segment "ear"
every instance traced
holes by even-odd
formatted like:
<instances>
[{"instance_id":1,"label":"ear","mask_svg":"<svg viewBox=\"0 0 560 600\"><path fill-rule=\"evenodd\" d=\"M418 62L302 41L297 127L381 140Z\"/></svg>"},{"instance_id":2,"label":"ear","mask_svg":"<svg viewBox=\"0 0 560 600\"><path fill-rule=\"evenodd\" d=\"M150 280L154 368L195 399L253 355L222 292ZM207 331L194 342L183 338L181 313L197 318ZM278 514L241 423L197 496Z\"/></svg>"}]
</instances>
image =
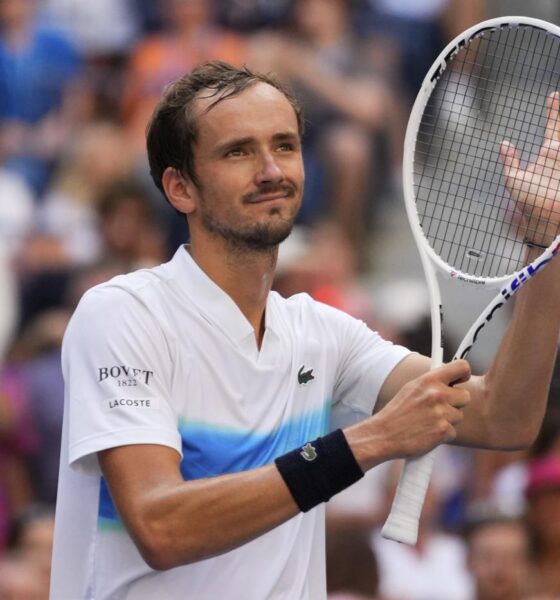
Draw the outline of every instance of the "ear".
<instances>
[{"instance_id":1,"label":"ear","mask_svg":"<svg viewBox=\"0 0 560 600\"><path fill-rule=\"evenodd\" d=\"M194 211L196 204L194 193L194 185L184 177L177 168L167 167L164 172L162 178L162 183L166 196L173 207L177 210L187 215Z\"/></svg>"}]
</instances>

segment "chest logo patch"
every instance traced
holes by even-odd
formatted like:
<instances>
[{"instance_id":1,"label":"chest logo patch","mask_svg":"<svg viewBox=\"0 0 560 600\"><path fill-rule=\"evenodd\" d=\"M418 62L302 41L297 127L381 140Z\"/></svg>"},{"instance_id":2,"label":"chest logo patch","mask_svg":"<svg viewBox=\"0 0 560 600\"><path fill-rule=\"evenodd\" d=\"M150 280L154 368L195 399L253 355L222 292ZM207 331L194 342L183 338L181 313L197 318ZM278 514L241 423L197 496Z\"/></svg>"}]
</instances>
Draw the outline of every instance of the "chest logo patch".
<instances>
[{"instance_id":1,"label":"chest logo patch","mask_svg":"<svg viewBox=\"0 0 560 600\"><path fill-rule=\"evenodd\" d=\"M302 365L299 370L298 373L298 383L301 384L307 384L307 383L315 378L313 374L313 369L310 369L304 372L305 366L306 365Z\"/></svg>"}]
</instances>

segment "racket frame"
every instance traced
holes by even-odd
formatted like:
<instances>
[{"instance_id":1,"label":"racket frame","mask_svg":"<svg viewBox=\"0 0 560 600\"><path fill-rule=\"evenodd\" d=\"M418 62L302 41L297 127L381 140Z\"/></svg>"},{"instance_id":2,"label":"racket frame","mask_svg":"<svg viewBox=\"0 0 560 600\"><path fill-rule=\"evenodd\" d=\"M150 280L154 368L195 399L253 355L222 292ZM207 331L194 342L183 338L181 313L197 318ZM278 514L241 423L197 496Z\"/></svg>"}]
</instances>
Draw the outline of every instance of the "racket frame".
<instances>
[{"instance_id":1,"label":"racket frame","mask_svg":"<svg viewBox=\"0 0 560 600\"><path fill-rule=\"evenodd\" d=\"M452 267L437 254L428 241L422 229L416 207L414 188L414 155L417 136L425 108L439 79L458 50L478 35L490 30L504 27L525 25L543 30L560 38L560 27L538 19L520 16L509 16L486 20L471 27L453 40L444 48L426 75L411 111L405 136L403 160L403 190L407 217L421 260L429 293L432 331L431 360L431 370L439 367L443 361L442 327L443 311L440 288L437 278L438 273L446 274L450 278L474 285L489 288L501 288L468 330L453 359L466 357L482 329L492 318L496 311L500 308L537 272L551 260L560 251L560 234L543 253L526 266L513 274L496 277L481 278ZM382 529L382 537L412 545L417 541L420 516L432 472L436 448L425 455L406 460L390 513Z\"/></svg>"}]
</instances>

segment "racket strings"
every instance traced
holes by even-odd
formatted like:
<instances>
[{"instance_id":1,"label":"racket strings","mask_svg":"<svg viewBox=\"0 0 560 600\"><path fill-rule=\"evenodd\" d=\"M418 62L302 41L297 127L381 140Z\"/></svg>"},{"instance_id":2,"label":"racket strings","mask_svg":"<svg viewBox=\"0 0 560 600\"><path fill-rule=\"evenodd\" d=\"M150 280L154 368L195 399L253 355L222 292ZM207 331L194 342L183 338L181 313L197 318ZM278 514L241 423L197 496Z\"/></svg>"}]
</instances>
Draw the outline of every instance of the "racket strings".
<instances>
[{"instance_id":1,"label":"racket strings","mask_svg":"<svg viewBox=\"0 0 560 600\"><path fill-rule=\"evenodd\" d=\"M505 106L506 110L499 113L499 126L503 126L504 122L511 122L517 120L512 110L516 108L512 103L511 107ZM492 63L490 67L490 72L503 72L503 60L500 60L499 65L495 64L496 55L492 54ZM493 237L494 242L498 240L496 227L494 227L489 230ZM488 149L488 137L484 136L482 139L484 152ZM534 93L534 79L532 79L526 83L530 86L530 91ZM526 72L527 62L525 61L521 61L521 64ZM487 167L493 166L493 161L488 161ZM519 41L515 39L514 46L518 47ZM488 178L483 177L482 179L478 178L476 183L482 180L483 181ZM515 36L519 35L519 30L515 30ZM523 35L526 35L527 30L523 30ZM488 168L484 170L488 173L490 169ZM489 254L495 254L491 249ZM535 30L530 31L533 36ZM494 225L497 225L498 221L494 221ZM517 55L516 59L519 63L519 58ZM506 55L502 54L502 58ZM529 127L528 131L532 131ZM483 93L486 93L486 88ZM510 88L512 87L510 83Z\"/></svg>"},{"instance_id":2,"label":"racket strings","mask_svg":"<svg viewBox=\"0 0 560 600\"><path fill-rule=\"evenodd\" d=\"M447 123L454 126L446 129L440 137L449 138L450 131L452 133L448 148L442 144L437 155L436 162L440 168L437 173L448 184L447 188L440 191L449 193L455 177L456 188L455 193L456 199L466 198L463 194L465 184L464 177L465 173L464 166L471 166L458 160L460 154L452 151L457 144L464 145L464 139L457 140L457 136L460 131L459 123L453 123L453 119L458 120L464 118L464 112L468 116L473 107L474 87L471 82L473 72L467 67L465 78L465 67L469 63L464 52L457 56L444 90L439 92L441 96L437 100L435 118L434 122L442 123L442 114L444 110L449 112ZM431 216L428 226L433 233L433 242L441 242L438 249L441 255L443 245L449 234L449 225L453 220L440 217L434 225L433 221L436 211ZM471 211L465 211L464 201L455 206L458 211L456 218L458 222L468 220ZM420 185L431 192L431 184L428 180L428 186ZM465 104L462 98L468 98L467 111L465 111ZM428 136L430 150L433 136ZM467 53L471 51L472 46L467 47ZM448 262L454 263L450 256ZM456 155L457 159L449 158ZM450 79L453 85L448 85ZM482 160L478 168L482 167ZM470 94L465 93L470 89ZM438 207L437 202L433 207ZM452 95L449 90L453 89Z\"/></svg>"},{"instance_id":3,"label":"racket strings","mask_svg":"<svg viewBox=\"0 0 560 600\"><path fill-rule=\"evenodd\" d=\"M474 225L478 222L478 226L464 227L459 238L455 235L448 261L456 265L461 254L467 249L465 254L469 261L469 273L478 268L483 271L488 268L488 263L499 256L498 250L500 242L504 237L503 231L495 226L503 223L504 219L495 214L496 210L488 212L489 195L485 200L486 207L476 207L480 210L486 209L486 220L481 222L474 217L470 221ZM489 143L489 133L487 127L484 127L477 140L471 136L463 136L462 143L463 147L467 142L469 148L476 148L477 152L475 156L481 158L481 163L476 176L472 180L473 192L479 196L483 192L484 186L488 181L492 181L492 176L496 168L496 161L492 159L492 149ZM485 66L491 75L502 70L504 53L497 55L492 46L491 40L481 38L478 42L468 46L466 55L474 53L473 63L479 64L479 56L488 57L489 61ZM466 213L471 214L468 194L459 194L459 220ZM484 224L488 235L487 245L485 253L476 249L476 235L483 230ZM482 96L481 105L488 94L488 83L494 81L495 76L485 78L485 84L482 88L476 81L478 95ZM468 72L467 85L473 85L473 79L478 79L477 74L469 67ZM450 231L449 222L445 222L443 233L438 239L447 239ZM510 108L506 107L507 114L503 115L509 122L512 116ZM461 63L461 74L465 73L465 64L471 62L466 60ZM498 55L499 65L495 64ZM456 227L452 232L456 235ZM464 169L459 172L464 175Z\"/></svg>"},{"instance_id":4,"label":"racket strings","mask_svg":"<svg viewBox=\"0 0 560 600\"><path fill-rule=\"evenodd\" d=\"M540 131L537 113L533 112L529 113L529 122L527 122L527 116L525 112L521 113L522 107L518 102L512 102L510 106L498 102L496 107L505 109L502 113L498 109L499 120L499 127L503 128L507 126L513 129L519 129L520 123L524 131L528 132L526 141L531 153L538 151L542 142L541 137L530 132ZM524 73L530 72L535 58L541 59L545 56L547 67L550 60L552 47L546 52L536 52L532 55L526 54L521 61L519 48L527 46L534 48L540 29L517 29L512 33L515 37L513 44L504 43L505 47L516 53L514 57L515 64L520 64ZM541 83L535 78L525 76L526 87L532 104L539 102L543 105L543 99L539 97L538 91ZM498 65L492 64L490 68L491 72L504 73L504 53ZM512 97L512 90L518 92L518 87L508 80L508 97ZM495 246L499 237L496 226L489 231L493 237ZM530 221L539 222L543 221L543 216L533 214ZM531 36L530 41L517 39L519 35L524 36ZM545 40L545 45L551 45L551 38L549 35ZM521 229L518 225L515 235L519 235ZM490 251L490 255L496 256L496 252ZM529 63L526 57L530 57L533 62ZM555 59L558 59L558 44ZM488 148L486 142L484 146L485 152ZM494 221L494 225L498 225L498 221ZM493 62L496 55L492 54ZM483 141L489 141L486 136ZM523 118L519 118L520 112ZM507 221L512 222L511 218Z\"/></svg>"},{"instance_id":5,"label":"racket strings","mask_svg":"<svg viewBox=\"0 0 560 600\"><path fill-rule=\"evenodd\" d=\"M507 214L501 219L490 219L488 222L488 233L490 234L489 245L489 251L487 256L495 258L499 255L500 244L505 237L507 240L507 226L504 236L504 230L503 223L512 223L512 218L507 219ZM520 103L513 103L509 106L505 103L496 102L497 107L504 110L496 113L499 115L498 123L498 127L512 126L514 128L519 126L517 122L519 119ZM501 55L498 66L494 64L496 56L495 52L491 53L492 59L492 63L490 67L490 72L504 73L504 60L507 53L504 51ZM492 160L487 161L486 175L491 176L498 166L497 162ZM519 41L517 39L520 29L515 29L514 34L515 38L513 43L513 47L518 49L517 56L517 63L519 63ZM509 98L513 92L519 93L511 83L510 79L507 92ZM486 137L485 142L484 151L490 153L491 149L489 144L490 140ZM488 268L489 259L485 259L482 266L483 269ZM526 62L521 60L524 71L528 66ZM494 197L504 199L504 195L497 193ZM532 92L534 82L526 79L524 80L530 83ZM506 39L505 48L506 52L510 47ZM488 41L488 47L492 46L492 41ZM516 260L518 263L520 257L516 255ZM525 122L520 119L521 126ZM521 35L525 35L526 31L525 29ZM482 181L488 181L487 176ZM488 86L487 84L485 91L487 91ZM529 127L528 131L532 131Z\"/></svg>"},{"instance_id":6,"label":"racket strings","mask_svg":"<svg viewBox=\"0 0 560 600\"><path fill-rule=\"evenodd\" d=\"M414 158L414 185L419 219L425 235L436 252L453 268L477 277L497 277L512 273L525 263L524 238L530 239L549 231L549 222L557 222L555 197L560 196L558 174L539 166L539 157L532 184L540 177L551 180L550 190L543 185L541 208L513 201L510 193L523 197L527 192L522 170L535 160L542 144L545 122L546 97L560 86L560 40L539 28L511 26L485 32L469 42L451 59L431 94L418 130ZM522 167L519 174L506 180L500 147L503 141L511 141L521 156ZM549 153L557 151L551 146Z\"/></svg>"}]
</instances>

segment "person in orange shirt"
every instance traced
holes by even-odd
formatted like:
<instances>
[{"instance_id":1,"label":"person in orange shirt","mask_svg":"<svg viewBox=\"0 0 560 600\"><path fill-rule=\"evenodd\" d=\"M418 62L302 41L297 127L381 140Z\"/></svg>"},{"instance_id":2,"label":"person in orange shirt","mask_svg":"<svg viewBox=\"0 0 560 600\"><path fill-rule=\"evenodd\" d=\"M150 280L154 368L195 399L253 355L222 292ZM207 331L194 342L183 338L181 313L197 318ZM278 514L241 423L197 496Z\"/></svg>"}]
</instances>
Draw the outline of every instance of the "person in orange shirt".
<instances>
[{"instance_id":1,"label":"person in orange shirt","mask_svg":"<svg viewBox=\"0 0 560 600\"><path fill-rule=\"evenodd\" d=\"M233 31L220 27L214 19L214 0L164 0L164 15L166 20L164 29L143 39L132 52L125 76L125 87L122 108L124 122L133 143L133 148L136 155L143 157L145 150L145 130L150 116L161 95L161 90L170 82L191 71L202 62L219 59L240 66L246 62L247 44L243 36Z\"/></svg>"}]
</instances>

